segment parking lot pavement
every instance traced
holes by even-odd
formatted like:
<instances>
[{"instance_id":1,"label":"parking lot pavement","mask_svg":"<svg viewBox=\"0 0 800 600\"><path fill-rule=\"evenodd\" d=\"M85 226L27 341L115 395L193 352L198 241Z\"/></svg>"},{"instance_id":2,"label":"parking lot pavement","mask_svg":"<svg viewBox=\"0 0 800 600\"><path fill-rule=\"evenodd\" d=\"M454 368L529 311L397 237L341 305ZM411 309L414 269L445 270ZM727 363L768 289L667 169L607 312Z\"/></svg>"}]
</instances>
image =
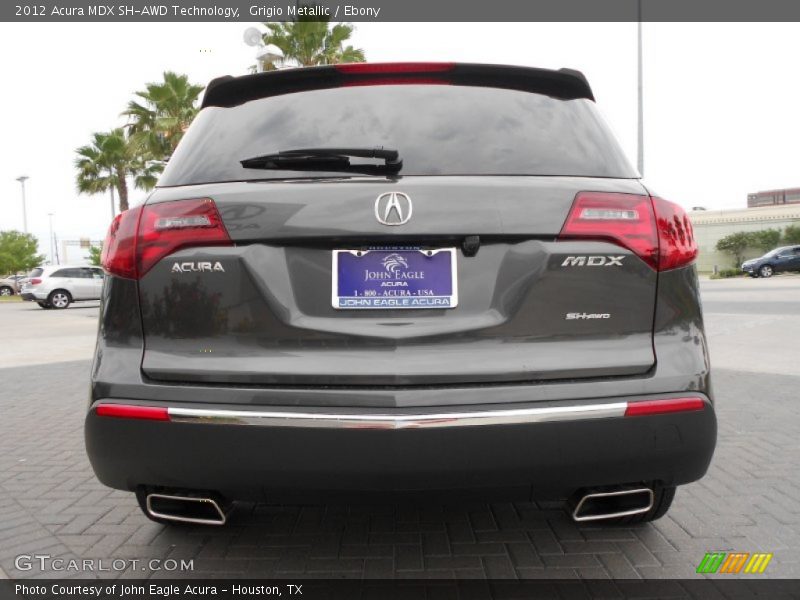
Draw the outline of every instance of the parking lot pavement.
<instances>
[{"instance_id":1,"label":"parking lot pavement","mask_svg":"<svg viewBox=\"0 0 800 600\"><path fill-rule=\"evenodd\" d=\"M20 555L46 554L56 558L104 559L108 569L112 559L137 560L136 567L95 573L101 576L187 576L384 577L659 578L699 577L694 571L707 551L773 552L766 576L800 578L800 445L798 441L800 372L787 358L798 357L800 277L778 277L768 280L703 281L702 288L714 366L719 426L718 448L708 476L679 490L671 511L662 520L644 526L607 528L574 524L556 503L512 503L405 506L330 506L314 507L241 505L226 528L162 527L143 518L130 494L104 488L94 478L84 454L82 433L91 345L67 351L54 346L72 344L68 329L81 339L93 336L94 322L76 310L26 313L17 305L0 305L0 331L27 329L26 335L52 347L51 361L72 355L73 361L0 369L0 567L10 576L93 575L57 572L15 560ZM151 559L192 560L193 570L177 573L157 570Z\"/></svg>"},{"instance_id":2,"label":"parking lot pavement","mask_svg":"<svg viewBox=\"0 0 800 600\"><path fill-rule=\"evenodd\" d=\"M0 368L16 367L91 358L95 342L99 302L86 302L76 303L63 310L47 310L40 308L35 302L3 302L0 306Z\"/></svg>"}]
</instances>

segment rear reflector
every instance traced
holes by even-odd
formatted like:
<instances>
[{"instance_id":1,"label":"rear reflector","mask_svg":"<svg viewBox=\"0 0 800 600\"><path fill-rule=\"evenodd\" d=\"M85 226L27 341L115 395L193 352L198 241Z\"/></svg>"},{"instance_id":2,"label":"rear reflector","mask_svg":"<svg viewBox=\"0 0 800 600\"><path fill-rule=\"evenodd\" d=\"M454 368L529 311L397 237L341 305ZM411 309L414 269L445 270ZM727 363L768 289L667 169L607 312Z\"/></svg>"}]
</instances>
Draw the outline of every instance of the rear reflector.
<instances>
[{"instance_id":1,"label":"rear reflector","mask_svg":"<svg viewBox=\"0 0 800 600\"><path fill-rule=\"evenodd\" d=\"M673 203L646 195L598 192L580 192L576 196L569 214L558 238L565 241L583 239L607 241L628 249L655 270L664 271L688 265L696 258L698 251L688 216L681 207Z\"/></svg>"},{"instance_id":2,"label":"rear reflector","mask_svg":"<svg viewBox=\"0 0 800 600\"><path fill-rule=\"evenodd\" d=\"M167 407L158 407L114 404L99 404L95 409L97 416L164 421L170 421Z\"/></svg>"},{"instance_id":3,"label":"rear reflector","mask_svg":"<svg viewBox=\"0 0 800 600\"><path fill-rule=\"evenodd\" d=\"M161 259L179 249L196 246L227 246L232 244L213 200L206 198L158 203L135 208L118 215L112 223L104 244L101 261L103 266L109 273L128 278L141 278Z\"/></svg>"},{"instance_id":4,"label":"rear reflector","mask_svg":"<svg viewBox=\"0 0 800 600\"><path fill-rule=\"evenodd\" d=\"M704 401L700 398L680 398L659 400L632 402L628 402L624 417L652 415L679 412L703 410L704 406Z\"/></svg>"}]
</instances>

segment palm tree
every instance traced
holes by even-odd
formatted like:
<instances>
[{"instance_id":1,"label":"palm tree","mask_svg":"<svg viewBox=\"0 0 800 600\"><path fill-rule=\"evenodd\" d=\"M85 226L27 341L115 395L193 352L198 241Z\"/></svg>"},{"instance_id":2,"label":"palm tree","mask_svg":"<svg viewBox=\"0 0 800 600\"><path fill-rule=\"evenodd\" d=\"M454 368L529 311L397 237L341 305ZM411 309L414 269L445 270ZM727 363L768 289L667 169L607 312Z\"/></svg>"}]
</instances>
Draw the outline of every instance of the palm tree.
<instances>
[{"instance_id":1,"label":"palm tree","mask_svg":"<svg viewBox=\"0 0 800 600\"><path fill-rule=\"evenodd\" d=\"M77 170L76 181L78 193L93 194L105 192L113 188L118 192L120 213L128 209L128 179L132 177L135 188L146 190L153 189L157 179L158 166L148 162L138 151L136 146L121 127L108 132L94 133L90 144L76 149L77 157L74 164Z\"/></svg>"},{"instance_id":2,"label":"palm tree","mask_svg":"<svg viewBox=\"0 0 800 600\"><path fill-rule=\"evenodd\" d=\"M190 83L187 76L168 71L163 73L163 82L146 84L146 90L134 93L139 98L129 102L127 110L121 113L129 118L128 131L135 144L153 160L165 160L169 158L182 138L185 131L198 112L197 100L204 87Z\"/></svg>"},{"instance_id":3,"label":"palm tree","mask_svg":"<svg viewBox=\"0 0 800 600\"><path fill-rule=\"evenodd\" d=\"M365 62L365 56L363 49L356 49L352 45L342 46L351 36L354 29L352 25L339 23L331 27L327 20L319 21L320 17L299 17L295 21L275 23L263 23L270 31L263 36L264 44L273 44L282 50L285 60L296 61L301 66L309 66L353 62Z\"/></svg>"}]
</instances>

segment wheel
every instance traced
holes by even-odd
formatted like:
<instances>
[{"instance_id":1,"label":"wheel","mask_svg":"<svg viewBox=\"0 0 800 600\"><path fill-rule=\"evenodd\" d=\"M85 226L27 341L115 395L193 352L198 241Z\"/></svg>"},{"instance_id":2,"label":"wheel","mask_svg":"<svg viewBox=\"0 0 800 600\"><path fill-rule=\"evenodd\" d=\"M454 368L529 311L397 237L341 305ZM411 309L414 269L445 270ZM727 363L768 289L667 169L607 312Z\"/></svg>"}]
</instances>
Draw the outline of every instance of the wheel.
<instances>
[{"instance_id":1,"label":"wheel","mask_svg":"<svg viewBox=\"0 0 800 600\"><path fill-rule=\"evenodd\" d=\"M52 307L56 309L63 309L67 308L72 301L70 294L64 290L54 290L48 297L48 304Z\"/></svg>"},{"instance_id":2,"label":"wheel","mask_svg":"<svg viewBox=\"0 0 800 600\"><path fill-rule=\"evenodd\" d=\"M0 288L0 296L11 296L15 293L14 292L12 288L8 286L3 286L1 287Z\"/></svg>"},{"instance_id":3,"label":"wheel","mask_svg":"<svg viewBox=\"0 0 800 600\"><path fill-rule=\"evenodd\" d=\"M41 308L46 309L51 309L52 307L46 302L37 302L37 303Z\"/></svg>"},{"instance_id":4,"label":"wheel","mask_svg":"<svg viewBox=\"0 0 800 600\"><path fill-rule=\"evenodd\" d=\"M654 489L654 499L652 508L645 513L603 521L605 523L623 525L634 525L653 521L658 519L665 515L670 508L676 492L676 487L658 487Z\"/></svg>"},{"instance_id":5,"label":"wheel","mask_svg":"<svg viewBox=\"0 0 800 600\"><path fill-rule=\"evenodd\" d=\"M774 273L774 268L770 265L764 265L760 267L758 272L760 277L767 278L771 277Z\"/></svg>"}]
</instances>

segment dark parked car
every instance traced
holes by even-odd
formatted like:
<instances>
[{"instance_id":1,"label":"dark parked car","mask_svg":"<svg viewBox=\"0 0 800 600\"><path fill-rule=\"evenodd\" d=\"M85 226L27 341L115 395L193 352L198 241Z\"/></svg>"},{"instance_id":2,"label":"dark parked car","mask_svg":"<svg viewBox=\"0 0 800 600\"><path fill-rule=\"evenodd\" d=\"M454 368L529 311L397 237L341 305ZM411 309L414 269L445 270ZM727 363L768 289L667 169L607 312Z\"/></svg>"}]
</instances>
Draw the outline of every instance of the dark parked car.
<instances>
[{"instance_id":1,"label":"dark parked car","mask_svg":"<svg viewBox=\"0 0 800 600\"><path fill-rule=\"evenodd\" d=\"M793 271L800 271L800 246L786 246L774 249L759 258L746 261L742 264L742 271L746 272L752 277L762 277L767 278L778 272Z\"/></svg>"},{"instance_id":2,"label":"dark parked car","mask_svg":"<svg viewBox=\"0 0 800 600\"><path fill-rule=\"evenodd\" d=\"M716 422L694 260L698 250L683 209L655 195L643 185L596 111L590 86L578 71L438 63L336 65L217 79L208 86L201 109L146 203L115 218L103 247L106 275L86 429L87 451L96 474L107 486L136 492L142 509L153 520L223 524L233 499L309 503L338 499L468 493L493 498L555 498L568 500L574 519L636 522L658 518L668 510L677 486L704 476L716 445Z\"/></svg>"}]
</instances>

